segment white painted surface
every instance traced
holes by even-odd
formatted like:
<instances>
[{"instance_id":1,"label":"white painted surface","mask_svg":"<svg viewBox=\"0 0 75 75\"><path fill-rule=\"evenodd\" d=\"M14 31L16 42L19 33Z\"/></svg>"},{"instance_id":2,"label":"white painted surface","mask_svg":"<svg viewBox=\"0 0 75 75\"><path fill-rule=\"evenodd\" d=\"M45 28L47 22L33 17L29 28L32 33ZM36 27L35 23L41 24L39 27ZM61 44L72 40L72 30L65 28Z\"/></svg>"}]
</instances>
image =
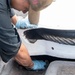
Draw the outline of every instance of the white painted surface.
<instances>
[{"instance_id":1,"label":"white painted surface","mask_svg":"<svg viewBox=\"0 0 75 75\"><path fill-rule=\"evenodd\" d=\"M41 26L49 28L62 29L73 29L71 30L75 29L75 0L57 0L50 5L50 6L43 10L41 12L39 24Z\"/></svg>"},{"instance_id":2,"label":"white painted surface","mask_svg":"<svg viewBox=\"0 0 75 75\"><path fill-rule=\"evenodd\" d=\"M71 45L69 45L61 44L49 41L43 40L38 40L34 43L29 43L29 42L23 35L23 31L25 30L18 30L19 33L23 42L26 46L28 50L30 55L32 56L39 55L47 55L56 57L63 58L75 59L75 46ZM53 49L52 50L52 48L53 48Z\"/></svg>"},{"instance_id":3,"label":"white painted surface","mask_svg":"<svg viewBox=\"0 0 75 75\"><path fill-rule=\"evenodd\" d=\"M56 29L72 30L75 30L75 0L56 0L56 2L54 2L47 8L41 11L40 19L39 23L39 27L51 28ZM61 44L49 41L41 40L39 40L35 43L34 44L30 43L23 37L22 32L18 31L22 34L20 35L24 43L27 47L30 54L31 55L48 55L62 58L66 58L75 59L75 46ZM54 49L55 50L52 50L52 46Z\"/></svg>"}]
</instances>

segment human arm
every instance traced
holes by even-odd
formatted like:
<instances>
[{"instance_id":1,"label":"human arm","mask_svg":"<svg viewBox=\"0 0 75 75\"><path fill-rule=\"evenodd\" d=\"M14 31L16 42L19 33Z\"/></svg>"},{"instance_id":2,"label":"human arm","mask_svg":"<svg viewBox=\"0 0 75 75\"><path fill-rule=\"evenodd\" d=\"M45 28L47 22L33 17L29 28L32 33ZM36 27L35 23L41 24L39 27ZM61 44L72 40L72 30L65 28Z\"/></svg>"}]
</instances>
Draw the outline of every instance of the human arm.
<instances>
[{"instance_id":1,"label":"human arm","mask_svg":"<svg viewBox=\"0 0 75 75\"><path fill-rule=\"evenodd\" d=\"M15 60L21 65L29 69L34 70L41 70L45 69L46 62L37 60L32 60L29 55L27 50L23 44L22 44L18 52L15 57Z\"/></svg>"},{"instance_id":2,"label":"human arm","mask_svg":"<svg viewBox=\"0 0 75 75\"><path fill-rule=\"evenodd\" d=\"M20 64L23 66L32 70L41 70L45 69L46 62L45 62L41 60L33 60L31 59L29 54L27 48L22 44L18 52L15 57L15 60Z\"/></svg>"},{"instance_id":3,"label":"human arm","mask_svg":"<svg viewBox=\"0 0 75 75\"><path fill-rule=\"evenodd\" d=\"M24 18L21 16L14 15L11 19L12 22L16 27L17 28L21 29L20 28L22 29L29 28L36 28L38 26L36 25L30 24L29 20L27 19L29 18Z\"/></svg>"},{"instance_id":4,"label":"human arm","mask_svg":"<svg viewBox=\"0 0 75 75\"><path fill-rule=\"evenodd\" d=\"M12 16L11 20L14 25L16 25L16 24L18 20L18 16L15 14L16 15Z\"/></svg>"},{"instance_id":5,"label":"human arm","mask_svg":"<svg viewBox=\"0 0 75 75\"><path fill-rule=\"evenodd\" d=\"M28 52L27 47L26 49L25 45L21 44L20 48L18 52L15 57L14 57L17 62L21 65L25 67L31 68L34 64L33 63Z\"/></svg>"}]
</instances>

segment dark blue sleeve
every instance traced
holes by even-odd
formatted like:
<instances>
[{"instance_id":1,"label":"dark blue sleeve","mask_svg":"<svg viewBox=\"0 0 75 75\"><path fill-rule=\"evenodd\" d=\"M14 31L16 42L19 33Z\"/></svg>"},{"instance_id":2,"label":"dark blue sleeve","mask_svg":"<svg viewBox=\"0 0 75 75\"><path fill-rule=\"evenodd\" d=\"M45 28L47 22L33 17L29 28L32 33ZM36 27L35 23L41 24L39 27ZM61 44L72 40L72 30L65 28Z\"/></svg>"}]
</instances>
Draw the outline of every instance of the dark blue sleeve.
<instances>
[{"instance_id":1,"label":"dark blue sleeve","mask_svg":"<svg viewBox=\"0 0 75 75\"><path fill-rule=\"evenodd\" d=\"M10 12L10 17L12 18L15 14L14 10L12 8Z\"/></svg>"},{"instance_id":2,"label":"dark blue sleeve","mask_svg":"<svg viewBox=\"0 0 75 75\"><path fill-rule=\"evenodd\" d=\"M7 0L0 0L0 55L3 61L6 62L10 60L10 59L16 55L21 45L21 41L16 29L12 27L14 26L11 24L10 13L8 9L7 10L6 2L5 1ZM2 3L3 2L5 3ZM12 15L11 14L11 16L12 16Z\"/></svg>"}]
</instances>

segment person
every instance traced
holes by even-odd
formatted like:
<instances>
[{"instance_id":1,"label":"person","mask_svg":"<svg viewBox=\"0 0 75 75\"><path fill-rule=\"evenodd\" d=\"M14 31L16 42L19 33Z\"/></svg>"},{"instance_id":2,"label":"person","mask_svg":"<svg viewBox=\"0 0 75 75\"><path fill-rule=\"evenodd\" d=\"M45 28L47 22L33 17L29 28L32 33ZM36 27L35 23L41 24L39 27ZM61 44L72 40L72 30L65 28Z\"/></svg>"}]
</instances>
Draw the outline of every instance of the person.
<instances>
[{"instance_id":1,"label":"person","mask_svg":"<svg viewBox=\"0 0 75 75\"><path fill-rule=\"evenodd\" d=\"M32 24L37 24L39 20L39 16L40 10L44 9L45 8L51 4L53 0L0 0L0 55L2 59L4 62L8 62L11 58L13 58L20 64L25 67L35 70L40 69L44 69L45 64L46 63L42 61L32 60L25 45L23 44L20 38L16 29L16 28L13 27L12 22L15 26L17 22L21 22L22 21L17 21L17 16L15 15L14 14L11 10L11 8L13 8L23 12L24 13L26 13L28 10L29 15L28 13L29 22Z\"/></svg>"}]
</instances>

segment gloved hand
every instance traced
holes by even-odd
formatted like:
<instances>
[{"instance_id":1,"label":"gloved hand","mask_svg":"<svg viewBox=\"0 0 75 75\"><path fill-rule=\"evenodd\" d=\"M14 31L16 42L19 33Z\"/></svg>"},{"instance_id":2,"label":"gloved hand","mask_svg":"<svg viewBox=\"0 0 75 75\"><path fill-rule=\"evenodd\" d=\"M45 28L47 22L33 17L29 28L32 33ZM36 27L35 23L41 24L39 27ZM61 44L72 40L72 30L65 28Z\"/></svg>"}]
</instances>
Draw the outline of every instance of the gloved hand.
<instances>
[{"instance_id":1,"label":"gloved hand","mask_svg":"<svg viewBox=\"0 0 75 75\"><path fill-rule=\"evenodd\" d=\"M45 62L41 60L33 60L34 66L33 65L32 70L44 70L45 68L46 62Z\"/></svg>"},{"instance_id":2,"label":"gloved hand","mask_svg":"<svg viewBox=\"0 0 75 75\"><path fill-rule=\"evenodd\" d=\"M30 24L28 20L29 19L18 19L18 20L16 24L16 28L22 29L26 28L24 29L29 28L37 28L37 25Z\"/></svg>"}]
</instances>

